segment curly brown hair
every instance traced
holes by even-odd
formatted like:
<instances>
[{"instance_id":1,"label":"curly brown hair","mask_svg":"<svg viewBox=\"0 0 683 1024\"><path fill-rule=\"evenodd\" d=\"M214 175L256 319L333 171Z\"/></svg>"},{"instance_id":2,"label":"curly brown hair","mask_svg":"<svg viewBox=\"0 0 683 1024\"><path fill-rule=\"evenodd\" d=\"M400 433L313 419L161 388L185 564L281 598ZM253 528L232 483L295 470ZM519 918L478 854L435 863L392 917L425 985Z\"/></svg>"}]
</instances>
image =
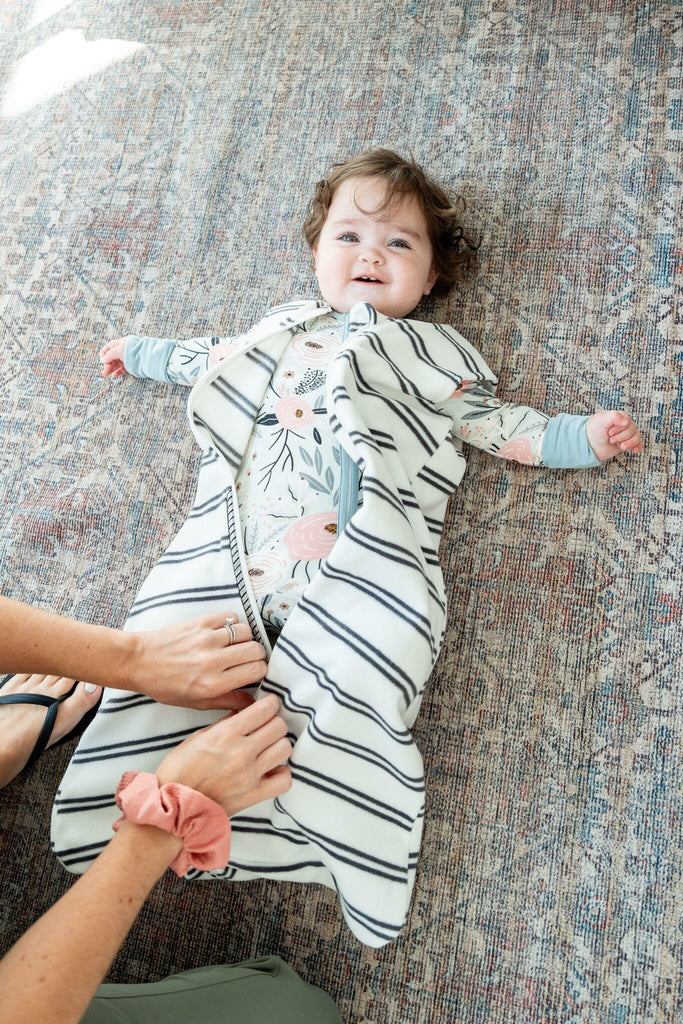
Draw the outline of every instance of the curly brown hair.
<instances>
[{"instance_id":1,"label":"curly brown hair","mask_svg":"<svg viewBox=\"0 0 683 1024\"><path fill-rule=\"evenodd\" d=\"M474 260L478 245L465 232L461 223L461 216L465 208L463 197L453 195L434 181L412 157L406 159L389 149L378 147L360 153L342 162L334 163L325 178L317 183L314 196L309 204L302 231L311 250L316 246L336 191L342 183L352 178L382 178L386 183L385 201L373 213L383 214L404 197L413 195L418 202L425 218L433 253L433 267L438 274L431 293L436 296L446 294Z\"/></svg>"}]
</instances>

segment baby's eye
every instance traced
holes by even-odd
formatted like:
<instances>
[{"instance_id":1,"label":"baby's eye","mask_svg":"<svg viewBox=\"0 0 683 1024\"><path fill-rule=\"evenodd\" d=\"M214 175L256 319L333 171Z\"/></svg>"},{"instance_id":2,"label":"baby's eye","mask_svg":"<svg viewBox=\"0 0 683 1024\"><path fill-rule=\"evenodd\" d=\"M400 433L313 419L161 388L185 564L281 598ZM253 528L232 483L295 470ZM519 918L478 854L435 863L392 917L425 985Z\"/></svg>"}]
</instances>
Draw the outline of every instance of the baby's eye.
<instances>
[{"instance_id":1,"label":"baby's eye","mask_svg":"<svg viewBox=\"0 0 683 1024\"><path fill-rule=\"evenodd\" d=\"M345 232L339 236L339 240L346 242L358 242L358 237L355 233L349 232Z\"/></svg>"},{"instance_id":2,"label":"baby's eye","mask_svg":"<svg viewBox=\"0 0 683 1024\"><path fill-rule=\"evenodd\" d=\"M409 249L410 247L406 241L402 239L393 239L388 245L398 248L404 248Z\"/></svg>"}]
</instances>

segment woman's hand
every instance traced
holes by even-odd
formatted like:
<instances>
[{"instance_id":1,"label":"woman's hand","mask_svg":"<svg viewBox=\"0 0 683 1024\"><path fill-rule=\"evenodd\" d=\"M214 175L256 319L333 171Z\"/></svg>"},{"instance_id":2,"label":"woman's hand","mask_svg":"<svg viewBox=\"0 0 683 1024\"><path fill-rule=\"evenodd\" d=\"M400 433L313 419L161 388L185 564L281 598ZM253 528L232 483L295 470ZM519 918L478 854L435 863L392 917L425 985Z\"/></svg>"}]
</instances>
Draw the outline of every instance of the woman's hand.
<instances>
[{"instance_id":1,"label":"woman's hand","mask_svg":"<svg viewBox=\"0 0 683 1024\"><path fill-rule=\"evenodd\" d=\"M253 639L248 625L237 622L233 624L236 642L231 644L228 632L225 627L226 616L224 612L195 618L150 632L132 634L134 647L127 662L120 667L128 688L144 694L161 703L201 710L221 709L238 711L253 702L251 696L239 688L259 683L267 671L265 648Z\"/></svg>"},{"instance_id":2,"label":"woman's hand","mask_svg":"<svg viewBox=\"0 0 683 1024\"><path fill-rule=\"evenodd\" d=\"M156 772L160 785L177 782L197 790L221 804L230 816L256 803L281 795L291 787L291 772L284 762L291 756L292 748L286 737L287 726L278 713L280 705L277 696L269 694L238 713L233 714L195 733L165 756Z\"/></svg>"}]
</instances>

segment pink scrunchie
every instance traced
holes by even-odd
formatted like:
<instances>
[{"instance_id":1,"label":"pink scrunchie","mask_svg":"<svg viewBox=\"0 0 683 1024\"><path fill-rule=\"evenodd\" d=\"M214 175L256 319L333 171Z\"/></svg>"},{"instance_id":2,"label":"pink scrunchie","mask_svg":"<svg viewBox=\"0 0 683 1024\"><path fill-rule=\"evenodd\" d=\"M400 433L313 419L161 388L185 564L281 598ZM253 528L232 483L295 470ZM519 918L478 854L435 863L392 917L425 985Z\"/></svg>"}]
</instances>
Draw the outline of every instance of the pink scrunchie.
<instances>
[{"instance_id":1,"label":"pink scrunchie","mask_svg":"<svg viewBox=\"0 0 683 1024\"><path fill-rule=\"evenodd\" d=\"M126 818L137 824L152 825L181 838L184 846L170 866L180 878L192 867L201 870L225 869L229 861L230 845L230 820L224 808L212 799L193 789L179 783L169 783L161 786L154 773L129 771L124 773L117 788L115 802L123 814L112 826L115 832Z\"/></svg>"}]
</instances>

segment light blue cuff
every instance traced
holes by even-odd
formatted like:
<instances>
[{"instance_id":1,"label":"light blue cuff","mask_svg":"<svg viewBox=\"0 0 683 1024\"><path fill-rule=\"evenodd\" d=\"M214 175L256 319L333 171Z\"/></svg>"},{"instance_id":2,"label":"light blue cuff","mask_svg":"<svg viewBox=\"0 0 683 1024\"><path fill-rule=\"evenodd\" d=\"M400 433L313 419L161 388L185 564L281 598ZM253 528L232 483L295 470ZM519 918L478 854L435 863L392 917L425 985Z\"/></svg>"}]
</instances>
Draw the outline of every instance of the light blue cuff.
<instances>
[{"instance_id":1,"label":"light blue cuff","mask_svg":"<svg viewBox=\"0 0 683 1024\"><path fill-rule=\"evenodd\" d=\"M127 371L137 377L168 382L167 367L172 353L175 347L175 341L135 336L127 336L124 353L124 364Z\"/></svg>"},{"instance_id":2,"label":"light blue cuff","mask_svg":"<svg viewBox=\"0 0 683 1024\"><path fill-rule=\"evenodd\" d=\"M341 535L346 526L357 510L359 502L359 492L360 472L357 464L353 461L341 444L339 447L340 463L339 502L337 520L337 536Z\"/></svg>"},{"instance_id":3,"label":"light blue cuff","mask_svg":"<svg viewBox=\"0 0 683 1024\"><path fill-rule=\"evenodd\" d=\"M342 446L339 446L340 464L339 499L337 522L337 537L339 537L358 508L360 473L357 465ZM342 342L346 343L350 330L350 317L349 313L341 314L333 313L335 318L341 316L343 323Z\"/></svg>"},{"instance_id":4,"label":"light blue cuff","mask_svg":"<svg viewBox=\"0 0 683 1024\"><path fill-rule=\"evenodd\" d=\"M543 440L542 453L542 461L545 466L558 469L573 468L586 468L599 466L601 463L591 448L586 435L586 423L590 417L562 413L549 420Z\"/></svg>"}]
</instances>

